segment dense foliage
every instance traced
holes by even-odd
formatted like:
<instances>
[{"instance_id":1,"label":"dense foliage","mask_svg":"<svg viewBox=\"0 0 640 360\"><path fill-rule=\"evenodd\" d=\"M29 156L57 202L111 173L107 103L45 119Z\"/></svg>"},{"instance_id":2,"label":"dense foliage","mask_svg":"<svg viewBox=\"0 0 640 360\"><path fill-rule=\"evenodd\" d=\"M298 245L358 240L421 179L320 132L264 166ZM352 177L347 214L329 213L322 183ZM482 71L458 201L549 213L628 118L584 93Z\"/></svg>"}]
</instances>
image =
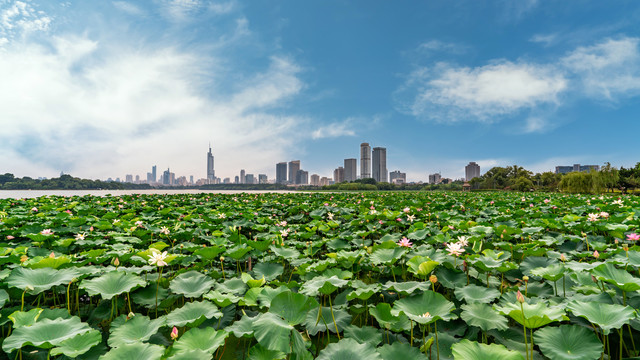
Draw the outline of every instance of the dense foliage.
<instances>
[{"instance_id":1,"label":"dense foliage","mask_svg":"<svg viewBox=\"0 0 640 360\"><path fill-rule=\"evenodd\" d=\"M0 338L3 357L29 359L313 359L586 359L634 357L640 354L640 323L636 315L640 303L639 250L640 205L635 197L593 196L529 193L373 193L322 194L156 195L61 197L0 200Z\"/></svg>"},{"instance_id":2,"label":"dense foliage","mask_svg":"<svg viewBox=\"0 0 640 360\"><path fill-rule=\"evenodd\" d=\"M147 184L140 184L113 182L106 182L98 180L93 180L76 178L69 175L62 175L58 178L46 179L34 179L29 177L17 178L12 174L6 173L0 176L0 190L16 190L20 189L39 190L56 190L60 189L67 190L78 190L99 189L112 190L135 189L149 189L152 187Z\"/></svg>"}]
</instances>

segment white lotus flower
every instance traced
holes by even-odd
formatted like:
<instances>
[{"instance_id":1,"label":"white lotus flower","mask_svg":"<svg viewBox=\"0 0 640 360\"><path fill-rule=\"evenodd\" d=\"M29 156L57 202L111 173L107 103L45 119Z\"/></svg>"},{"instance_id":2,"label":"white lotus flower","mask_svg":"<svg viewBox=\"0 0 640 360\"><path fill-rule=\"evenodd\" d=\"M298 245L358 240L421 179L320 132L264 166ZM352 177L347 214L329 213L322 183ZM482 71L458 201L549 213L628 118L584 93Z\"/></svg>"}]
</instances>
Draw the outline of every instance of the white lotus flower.
<instances>
[{"instance_id":1,"label":"white lotus flower","mask_svg":"<svg viewBox=\"0 0 640 360\"><path fill-rule=\"evenodd\" d=\"M156 265L160 267L168 265L166 261L164 260L168 257L167 251L165 251L161 253L159 251L157 252L153 252L149 260L149 264L152 265Z\"/></svg>"}]
</instances>

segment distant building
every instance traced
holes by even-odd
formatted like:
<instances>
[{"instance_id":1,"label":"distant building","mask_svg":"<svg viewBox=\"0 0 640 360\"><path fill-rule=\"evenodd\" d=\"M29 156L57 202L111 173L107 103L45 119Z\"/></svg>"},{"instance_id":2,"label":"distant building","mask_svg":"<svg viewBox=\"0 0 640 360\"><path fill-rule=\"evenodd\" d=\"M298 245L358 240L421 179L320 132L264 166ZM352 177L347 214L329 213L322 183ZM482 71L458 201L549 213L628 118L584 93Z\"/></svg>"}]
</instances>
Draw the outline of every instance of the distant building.
<instances>
[{"instance_id":1,"label":"distant building","mask_svg":"<svg viewBox=\"0 0 640 360\"><path fill-rule=\"evenodd\" d=\"M241 169L240 173L240 177L239 177L241 185L242 184L246 183L246 173L244 169Z\"/></svg>"},{"instance_id":2,"label":"distant building","mask_svg":"<svg viewBox=\"0 0 640 360\"><path fill-rule=\"evenodd\" d=\"M308 171L300 170L298 170L296 174L295 184L303 185L307 185L309 181L308 177Z\"/></svg>"},{"instance_id":3,"label":"distant building","mask_svg":"<svg viewBox=\"0 0 640 360\"><path fill-rule=\"evenodd\" d=\"M125 177L125 182L128 183L133 183L133 175L129 174L128 173Z\"/></svg>"},{"instance_id":4,"label":"distant building","mask_svg":"<svg viewBox=\"0 0 640 360\"><path fill-rule=\"evenodd\" d=\"M473 178L480 177L480 166L475 162L471 162L466 166L465 167L465 180L470 182Z\"/></svg>"},{"instance_id":5,"label":"distant building","mask_svg":"<svg viewBox=\"0 0 640 360\"><path fill-rule=\"evenodd\" d=\"M435 174L431 174L428 176L429 182L428 180L429 184L439 184L442 178L440 173L433 173Z\"/></svg>"},{"instance_id":6,"label":"distant building","mask_svg":"<svg viewBox=\"0 0 640 360\"><path fill-rule=\"evenodd\" d=\"M361 143L360 147L361 159L361 163L360 178L362 179L367 178L371 178L371 148L368 143Z\"/></svg>"},{"instance_id":7,"label":"distant building","mask_svg":"<svg viewBox=\"0 0 640 360\"><path fill-rule=\"evenodd\" d=\"M163 172L162 180L162 184L165 185L170 186L175 184L175 173L171 172L170 171L169 167L167 170Z\"/></svg>"},{"instance_id":8,"label":"distant building","mask_svg":"<svg viewBox=\"0 0 640 360\"><path fill-rule=\"evenodd\" d=\"M401 172L398 170L392 172L391 171L389 175L390 183L397 184L405 184L406 182L406 173Z\"/></svg>"},{"instance_id":9,"label":"distant building","mask_svg":"<svg viewBox=\"0 0 640 360\"><path fill-rule=\"evenodd\" d=\"M152 171L151 173L147 173L147 183L152 184L157 182L157 166L153 165L155 166L152 166Z\"/></svg>"},{"instance_id":10,"label":"distant building","mask_svg":"<svg viewBox=\"0 0 640 360\"><path fill-rule=\"evenodd\" d=\"M286 184L287 182L287 163L285 162L281 162L276 164L276 183L279 184Z\"/></svg>"},{"instance_id":11,"label":"distant building","mask_svg":"<svg viewBox=\"0 0 640 360\"><path fill-rule=\"evenodd\" d=\"M326 177L321 177L320 180L320 186L325 186L330 185L330 179Z\"/></svg>"},{"instance_id":12,"label":"distant building","mask_svg":"<svg viewBox=\"0 0 640 360\"><path fill-rule=\"evenodd\" d=\"M293 160L295 161L290 161L288 164L289 169L288 170L288 182L291 184L298 184L297 180L296 182L297 177L297 173L301 168L300 164L300 160Z\"/></svg>"},{"instance_id":13,"label":"distant building","mask_svg":"<svg viewBox=\"0 0 640 360\"><path fill-rule=\"evenodd\" d=\"M209 151L207 154L207 180L209 180L209 183L214 183L215 178L214 161L214 157L212 154L211 146L209 143Z\"/></svg>"},{"instance_id":14,"label":"distant building","mask_svg":"<svg viewBox=\"0 0 640 360\"><path fill-rule=\"evenodd\" d=\"M310 176L310 185L313 186L320 186L320 178L318 174L314 174Z\"/></svg>"},{"instance_id":15,"label":"distant building","mask_svg":"<svg viewBox=\"0 0 640 360\"><path fill-rule=\"evenodd\" d=\"M246 174L244 180L243 184L254 184L255 179L253 174Z\"/></svg>"},{"instance_id":16,"label":"distant building","mask_svg":"<svg viewBox=\"0 0 640 360\"><path fill-rule=\"evenodd\" d=\"M348 182L352 182L356 180L357 180L357 159L353 158L348 158L350 159L344 159L344 177L343 181Z\"/></svg>"},{"instance_id":17,"label":"distant building","mask_svg":"<svg viewBox=\"0 0 640 360\"><path fill-rule=\"evenodd\" d=\"M234 184L239 184L240 182L239 180L239 176L235 176L234 180Z\"/></svg>"},{"instance_id":18,"label":"distant building","mask_svg":"<svg viewBox=\"0 0 640 360\"><path fill-rule=\"evenodd\" d=\"M194 176L192 175L190 175L190 184L194 184Z\"/></svg>"},{"instance_id":19,"label":"distant building","mask_svg":"<svg viewBox=\"0 0 640 360\"><path fill-rule=\"evenodd\" d=\"M261 184L266 184L268 183L268 179L266 174L259 174L258 177L258 183Z\"/></svg>"},{"instance_id":20,"label":"distant building","mask_svg":"<svg viewBox=\"0 0 640 360\"><path fill-rule=\"evenodd\" d=\"M138 183L142 182L140 180L140 175L136 175L135 182L136 183L140 184Z\"/></svg>"},{"instance_id":21,"label":"distant building","mask_svg":"<svg viewBox=\"0 0 640 360\"><path fill-rule=\"evenodd\" d=\"M231 179L229 177L225 177L227 178L224 178L223 183L226 184L231 184Z\"/></svg>"},{"instance_id":22,"label":"distant building","mask_svg":"<svg viewBox=\"0 0 640 360\"><path fill-rule=\"evenodd\" d=\"M585 165L575 164L572 166L556 166L555 173L558 174L566 174L572 172L588 172L592 170L597 171L601 170L599 165Z\"/></svg>"},{"instance_id":23,"label":"distant building","mask_svg":"<svg viewBox=\"0 0 640 360\"><path fill-rule=\"evenodd\" d=\"M340 183L344 181L344 169L343 167L339 167L334 170L333 180L334 178L334 183Z\"/></svg>"},{"instance_id":24,"label":"distant building","mask_svg":"<svg viewBox=\"0 0 640 360\"><path fill-rule=\"evenodd\" d=\"M372 164L372 177L378 182L388 182L387 174L386 159L386 148L382 147L373 147Z\"/></svg>"}]
</instances>

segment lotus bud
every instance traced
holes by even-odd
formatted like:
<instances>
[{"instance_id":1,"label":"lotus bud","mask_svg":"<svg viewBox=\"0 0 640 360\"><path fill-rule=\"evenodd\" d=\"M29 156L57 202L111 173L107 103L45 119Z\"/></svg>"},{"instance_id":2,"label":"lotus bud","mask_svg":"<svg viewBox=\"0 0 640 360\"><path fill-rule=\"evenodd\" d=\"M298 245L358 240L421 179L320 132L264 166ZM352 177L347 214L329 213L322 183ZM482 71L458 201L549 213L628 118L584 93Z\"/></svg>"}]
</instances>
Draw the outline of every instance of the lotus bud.
<instances>
[{"instance_id":1,"label":"lotus bud","mask_svg":"<svg viewBox=\"0 0 640 360\"><path fill-rule=\"evenodd\" d=\"M628 252L629 249L627 244L623 244L622 247L625 252Z\"/></svg>"},{"instance_id":2,"label":"lotus bud","mask_svg":"<svg viewBox=\"0 0 640 360\"><path fill-rule=\"evenodd\" d=\"M437 276L436 275L432 275L429 277L429 281L433 284L435 284L438 280Z\"/></svg>"},{"instance_id":3,"label":"lotus bud","mask_svg":"<svg viewBox=\"0 0 640 360\"><path fill-rule=\"evenodd\" d=\"M595 277L595 276L592 275L591 277L593 282L598 283L598 281Z\"/></svg>"},{"instance_id":4,"label":"lotus bud","mask_svg":"<svg viewBox=\"0 0 640 360\"><path fill-rule=\"evenodd\" d=\"M522 279L525 283L529 281L529 277L525 275Z\"/></svg>"},{"instance_id":5,"label":"lotus bud","mask_svg":"<svg viewBox=\"0 0 640 360\"><path fill-rule=\"evenodd\" d=\"M21 264L22 263L28 260L28 257L26 255L22 255L20 259Z\"/></svg>"},{"instance_id":6,"label":"lotus bud","mask_svg":"<svg viewBox=\"0 0 640 360\"><path fill-rule=\"evenodd\" d=\"M49 256L49 258L55 258L55 252L54 254L53 250Z\"/></svg>"},{"instance_id":7,"label":"lotus bud","mask_svg":"<svg viewBox=\"0 0 640 360\"><path fill-rule=\"evenodd\" d=\"M119 259L117 256L114 261L114 266L118 267L120 264Z\"/></svg>"},{"instance_id":8,"label":"lotus bud","mask_svg":"<svg viewBox=\"0 0 640 360\"><path fill-rule=\"evenodd\" d=\"M176 340L178 337L178 331L177 327L174 326L171 332L170 336L172 340Z\"/></svg>"},{"instance_id":9,"label":"lotus bud","mask_svg":"<svg viewBox=\"0 0 640 360\"><path fill-rule=\"evenodd\" d=\"M600 255L597 250L594 250L593 256L597 259L601 256Z\"/></svg>"},{"instance_id":10,"label":"lotus bud","mask_svg":"<svg viewBox=\"0 0 640 360\"><path fill-rule=\"evenodd\" d=\"M34 287L30 285L27 285L25 288L26 291L33 291L34 289Z\"/></svg>"},{"instance_id":11,"label":"lotus bud","mask_svg":"<svg viewBox=\"0 0 640 360\"><path fill-rule=\"evenodd\" d=\"M222 256L220 256L220 261L224 261L226 259Z\"/></svg>"},{"instance_id":12,"label":"lotus bud","mask_svg":"<svg viewBox=\"0 0 640 360\"><path fill-rule=\"evenodd\" d=\"M619 241L616 237L616 239L614 239L614 243L617 244L619 243Z\"/></svg>"},{"instance_id":13,"label":"lotus bud","mask_svg":"<svg viewBox=\"0 0 640 360\"><path fill-rule=\"evenodd\" d=\"M135 315L133 312L129 312L127 316L128 318L132 318L136 316Z\"/></svg>"},{"instance_id":14,"label":"lotus bud","mask_svg":"<svg viewBox=\"0 0 640 360\"><path fill-rule=\"evenodd\" d=\"M525 299L521 292L518 289L516 296L517 301L522 304L523 303L525 302Z\"/></svg>"},{"instance_id":15,"label":"lotus bud","mask_svg":"<svg viewBox=\"0 0 640 360\"><path fill-rule=\"evenodd\" d=\"M565 262L567 260L565 254L561 254L560 259L561 261Z\"/></svg>"}]
</instances>

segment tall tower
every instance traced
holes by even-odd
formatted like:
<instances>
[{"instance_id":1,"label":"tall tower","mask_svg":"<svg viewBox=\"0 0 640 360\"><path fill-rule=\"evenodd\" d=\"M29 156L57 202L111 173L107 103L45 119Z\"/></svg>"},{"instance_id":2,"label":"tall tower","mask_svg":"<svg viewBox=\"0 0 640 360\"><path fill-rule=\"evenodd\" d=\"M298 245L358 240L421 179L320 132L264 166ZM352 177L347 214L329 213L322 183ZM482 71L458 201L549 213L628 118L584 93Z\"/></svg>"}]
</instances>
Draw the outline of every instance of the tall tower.
<instances>
[{"instance_id":1,"label":"tall tower","mask_svg":"<svg viewBox=\"0 0 640 360\"><path fill-rule=\"evenodd\" d=\"M378 182L387 182L386 152L386 148L380 147L375 147L373 149L373 153L372 160L373 158L372 174L374 179Z\"/></svg>"},{"instance_id":2,"label":"tall tower","mask_svg":"<svg viewBox=\"0 0 640 360\"><path fill-rule=\"evenodd\" d=\"M152 181L155 183L157 180L157 167L155 164L152 168Z\"/></svg>"},{"instance_id":3,"label":"tall tower","mask_svg":"<svg viewBox=\"0 0 640 360\"><path fill-rule=\"evenodd\" d=\"M287 182L287 163L285 162L281 162L276 164L276 183L281 184L286 184Z\"/></svg>"},{"instance_id":4,"label":"tall tower","mask_svg":"<svg viewBox=\"0 0 640 360\"><path fill-rule=\"evenodd\" d=\"M344 159L344 181L349 182L355 181L357 178L357 159L353 158L349 158L351 159Z\"/></svg>"},{"instance_id":5,"label":"tall tower","mask_svg":"<svg viewBox=\"0 0 640 360\"><path fill-rule=\"evenodd\" d=\"M360 178L362 179L367 178L371 178L371 148L368 143L361 143L360 148L361 146L361 165Z\"/></svg>"},{"instance_id":6,"label":"tall tower","mask_svg":"<svg viewBox=\"0 0 640 360\"><path fill-rule=\"evenodd\" d=\"M293 160L295 161L291 161L288 163L289 171L289 179L288 179L290 184L297 184L297 173L301 168L300 164L300 160Z\"/></svg>"},{"instance_id":7,"label":"tall tower","mask_svg":"<svg viewBox=\"0 0 640 360\"><path fill-rule=\"evenodd\" d=\"M246 173L244 169L241 169L240 174L240 184L245 184L246 182Z\"/></svg>"},{"instance_id":8,"label":"tall tower","mask_svg":"<svg viewBox=\"0 0 640 360\"><path fill-rule=\"evenodd\" d=\"M480 175L480 166L475 162L471 162L466 166L465 167L465 180L468 181L472 180L473 178L481 176Z\"/></svg>"},{"instance_id":9,"label":"tall tower","mask_svg":"<svg viewBox=\"0 0 640 360\"><path fill-rule=\"evenodd\" d=\"M215 178L214 161L214 157L212 153L211 146L209 143L209 151L207 155L207 180L209 184L215 183Z\"/></svg>"}]
</instances>

